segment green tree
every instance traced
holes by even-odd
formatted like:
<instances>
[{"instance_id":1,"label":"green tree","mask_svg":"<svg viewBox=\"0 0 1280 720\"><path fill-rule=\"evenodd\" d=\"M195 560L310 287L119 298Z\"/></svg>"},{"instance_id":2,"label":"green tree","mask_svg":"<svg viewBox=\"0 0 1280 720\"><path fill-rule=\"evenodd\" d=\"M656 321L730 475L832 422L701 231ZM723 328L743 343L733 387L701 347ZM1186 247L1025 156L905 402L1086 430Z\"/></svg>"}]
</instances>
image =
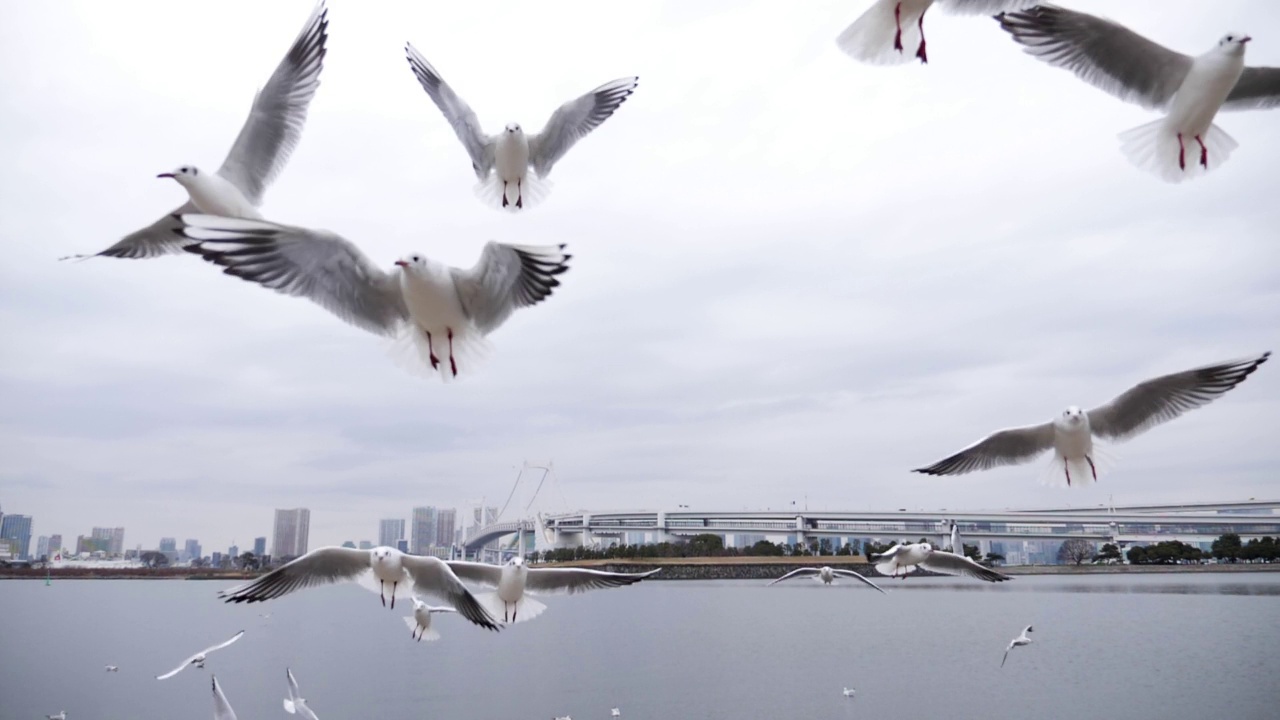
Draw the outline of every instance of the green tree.
<instances>
[{"instance_id":1,"label":"green tree","mask_svg":"<svg viewBox=\"0 0 1280 720\"><path fill-rule=\"evenodd\" d=\"M1003 554L992 552L987 552L985 559L985 565L996 565L1004 562L1006 558Z\"/></svg>"},{"instance_id":2,"label":"green tree","mask_svg":"<svg viewBox=\"0 0 1280 720\"><path fill-rule=\"evenodd\" d=\"M962 542L963 555L977 562L981 562L982 558L982 555L977 545L970 545Z\"/></svg>"},{"instance_id":3,"label":"green tree","mask_svg":"<svg viewBox=\"0 0 1280 720\"><path fill-rule=\"evenodd\" d=\"M253 552L247 551L239 556L238 560L241 568L248 570L256 570L259 566L259 561Z\"/></svg>"},{"instance_id":4,"label":"green tree","mask_svg":"<svg viewBox=\"0 0 1280 720\"><path fill-rule=\"evenodd\" d=\"M1221 536L1211 544L1211 552L1214 558L1234 562L1239 558L1242 548L1241 540L1238 534L1233 533L1229 533Z\"/></svg>"},{"instance_id":5,"label":"green tree","mask_svg":"<svg viewBox=\"0 0 1280 720\"><path fill-rule=\"evenodd\" d=\"M1102 547L1098 554L1093 557L1093 561L1117 561L1121 559L1121 554L1120 549L1117 545L1110 543L1106 543Z\"/></svg>"},{"instance_id":6,"label":"green tree","mask_svg":"<svg viewBox=\"0 0 1280 720\"><path fill-rule=\"evenodd\" d=\"M1142 546L1132 546L1127 552L1127 556L1130 563L1137 565L1146 564L1147 560L1146 555L1146 548Z\"/></svg>"},{"instance_id":7,"label":"green tree","mask_svg":"<svg viewBox=\"0 0 1280 720\"><path fill-rule=\"evenodd\" d=\"M1060 564L1070 563L1078 566L1095 555L1095 546L1090 542L1082 538L1073 538L1064 542L1060 547L1056 558Z\"/></svg>"},{"instance_id":8,"label":"green tree","mask_svg":"<svg viewBox=\"0 0 1280 720\"><path fill-rule=\"evenodd\" d=\"M169 566L168 558L165 554L157 551L145 551L139 554L139 559L146 567L153 568Z\"/></svg>"},{"instance_id":9,"label":"green tree","mask_svg":"<svg viewBox=\"0 0 1280 720\"><path fill-rule=\"evenodd\" d=\"M722 537L718 535L709 533L705 533L693 536L688 543L689 555L695 557L704 557L722 555L724 548L724 542Z\"/></svg>"}]
</instances>

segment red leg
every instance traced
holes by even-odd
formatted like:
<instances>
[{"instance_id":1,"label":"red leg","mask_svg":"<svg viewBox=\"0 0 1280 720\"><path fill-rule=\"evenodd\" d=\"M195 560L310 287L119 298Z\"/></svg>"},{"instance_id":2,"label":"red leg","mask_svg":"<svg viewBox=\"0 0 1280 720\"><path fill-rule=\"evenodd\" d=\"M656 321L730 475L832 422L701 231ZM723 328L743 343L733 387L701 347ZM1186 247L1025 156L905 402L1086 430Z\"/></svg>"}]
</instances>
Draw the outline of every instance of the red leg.
<instances>
[{"instance_id":1,"label":"red leg","mask_svg":"<svg viewBox=\"0 0 1280 720\"><path fill-rule=\"evenodd\" d=\"M453 354L453 336L452 329L448 327L449 358L450 368L453 376L456 377L458 373L455 360Z\"/></svg>"},{"instance_id":2,"label":"red leg","mask_svg":"<svg viewBox=\"0 0 1280 720\"><path fill-rule=\"evenodd\" d=\"M1096 467L1093 461L1090 457L1086 455L1086 459L1091 469L1092 475L1094 480L1097 481L1097 476Z\"/></svg>"},{"instance_id":3,"label":"red leg","mask_svg":"<svg viewBox=\"0 0 1280 720\"><path fill-rule=\"evenodd\" d=\"M384 590L385 590L385 581L380 580L380 597L382 601L383 606L386 607L386 602Z\"/></svg>"},{"instance_id":4,"label":"red leg","mask_svg":"<svg viewBox=\"0 0 1280 720\"><path fill-rule=\"evenodd\" d=\"M398 581L393 584L393 592L390 605L390 609L394 609L396 589L398 585Z\"/></svg>"},{"instance_id":5,"label":"red leg","mask_svg":"<svg viewBox=\"0 0 1280 720\"><path fill-rule=\"evenodd\" d=\"M522 191L522 179L517 181L517 185L518 191L517 199L515 204L517 208L523 208Z\"/></svg>"},{"instance_id":6,"label":"red leg","mask_svg":"<svg viewBox=\"0 0 1280 720\"><path fill-rule=\"evenodd\" d=\"M1200 135L1194 136L1200 147L1200 165L1206 168L1208 167L1207 160L1207 149Z\"/></svg>"},{"instance_id":7,"label":"red leg","mask_svg":"<svg viewBox=\"0 0 1280 720\"><path fill-rule=\"evenodd\" d=\"M1182 133L1178 133L1177 136L1179 144L1179 163L1180 169L1185 170L1185 148Z\"/></svg>"},{"instance_id":8,"label":"red leg","mask_svg":"<svg viewBox=\"0 0 1280 720\"><path fill-rule=\"evenodd\" d=\"M508 183L504 179L503 183L502 200L501 206L505 208L509 205L507 197L507 189Z\"/></svg>"},{"instance_id":9,"label":"red leg","mask_svg":"<svg viewBox=\"0 0 1280 720\"><path fill-rule=\"evenodd\" d=\"M916 55L925 65L928 62L926 48L926 42L923 27L923 23L924 13L922 13L919 19L918 24L920 35L920 41Z\"/></svg>"},{"instance_id":10,"label":"red leg","mask_svg":"<svg viewBox=\"0 0 1280 720\"><path fill-rule=\"evenodd\" d=\"M1068 486L1070 486L1071 482L1069 466L1069 460L1064 457L1064 469L1066 476Z\"/></svg>"},{"instance_id":11,"label":"red leg","mask_svg":"<svg viewBox=\"0 0 1280 720\"><path fill-rule=\"evenodd\" d=\"M900 22L900 16L901 4L900 2L895 5L894 15L897 27L894 42L894 49L901 52L903 48L901 41L902 32Z\"/></svg>"},{"instance_id":12,"label":"red leg","mask_svg":"<svg viewBox=\"0 0 1280 720\"><path fill-rule=\"evenodd\" d=\"M429 349L429 358L432 369L437 369L439 364L439 359L434 353L432 342L431 332L424 330L428 341Z\"/></svg>"}]
</instances>

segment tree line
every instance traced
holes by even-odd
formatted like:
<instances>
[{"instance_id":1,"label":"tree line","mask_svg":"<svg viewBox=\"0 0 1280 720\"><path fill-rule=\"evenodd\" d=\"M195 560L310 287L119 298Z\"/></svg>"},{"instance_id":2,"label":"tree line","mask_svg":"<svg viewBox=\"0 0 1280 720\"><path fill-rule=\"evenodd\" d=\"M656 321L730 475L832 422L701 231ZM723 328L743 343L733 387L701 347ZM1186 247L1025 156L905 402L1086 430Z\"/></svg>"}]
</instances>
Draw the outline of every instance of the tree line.
<instances>
[{"instance_id":1,"label":"tree line","mask_svg":"<svg viewBox=\"0 0 1280 720\"><path fill-rule=\"evenodd\" d=\"M1210 558L1229 563L1276 562L1280 557L1280 542L1269 536L1254 538L1246 543L1242 542L1238 534L1230 533L1221 536L1212 543L1210 551L1206 552L1198 548L1179 541L1165 541L1152 545L1131 547L1126 554L1131 564L1175 564L1204 561Z\"/></svg>"}]
</instances>

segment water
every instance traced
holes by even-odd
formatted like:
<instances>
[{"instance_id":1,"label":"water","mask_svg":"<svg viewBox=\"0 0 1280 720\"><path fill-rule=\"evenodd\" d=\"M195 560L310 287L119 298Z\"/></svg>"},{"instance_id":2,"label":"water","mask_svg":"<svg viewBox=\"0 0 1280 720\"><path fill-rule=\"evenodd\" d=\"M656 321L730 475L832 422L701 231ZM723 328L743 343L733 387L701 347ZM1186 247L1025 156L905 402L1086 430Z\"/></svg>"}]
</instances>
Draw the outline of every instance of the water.
<instances>
[{"instance_id":1,"label":"water","mask_svg":"<svg viewBox=\"0 0 1280 720\"><path fill-rule=\"evenodd\" d=\"M1272 720L1279 717L1280 573L1024 577L997 585L947 577L887 581L889 596L847 583L833 589L808 582L767 587L758 582L646 582L633 587L546 598L547 611L536 619L492 634L453 616L437 617L438 643L413 643L402 620L408 607L385 610L374 595L354 585L313 589L255 606L222 604L213 594L226 583L186 581L0 581L0 720L33 720L66 708L69 720L165 720L212 717L209 672L216 673L240 719L284 718L285 666L292 667L313 709L324 720L365 718L542 719L568 714L577 720L609 717L609 708L619 706L624 718L698 719L937 718L1219 718ZM200 649L242 630L248 631L238 643L212 655L204 671L191 667L165 682L153 678ZM1027 624L1035 625L1034 645L1012 651L1006 668L999 667L1005 644ZM853 700L841 695L845 686L858 689ZM120 665L119 673L104 673L105 664Z\"/></svg>"}]
</instances>

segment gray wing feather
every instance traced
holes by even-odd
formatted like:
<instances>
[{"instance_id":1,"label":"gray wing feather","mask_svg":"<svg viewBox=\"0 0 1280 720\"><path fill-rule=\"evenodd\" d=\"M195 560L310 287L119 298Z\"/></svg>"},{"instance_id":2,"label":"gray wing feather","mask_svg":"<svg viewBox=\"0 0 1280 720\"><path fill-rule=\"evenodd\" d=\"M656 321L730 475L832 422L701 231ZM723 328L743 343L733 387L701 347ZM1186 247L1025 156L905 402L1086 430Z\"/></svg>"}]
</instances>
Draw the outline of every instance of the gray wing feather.
<instances>
[{"instance_id":1,"label":"gray wing feather","mask_svg":"<svg viewBox=\"0 0 1280 720\"><path fill-rule=\"evenodd\" d=\"M1098 436L1118 440L1130 438L1160 424L1175 418L1187 411L1206 405L1242 382L1270 357L1270 351L1259 356L1220 363L1160 377L1140 383L1105 405L1087 412L1092 432Z\"/></svg>"},{"instance_id":2,"label":"gray wing feather","mask_svg":"<svg viewBox=\"0 0 1280 720\"><path fill-rule=\"evenodd\" d=\"M188 214L180 216L182 236L195 241L184 249L224 268L223 272L283 293L311 300L346 322L379 335L394 336L408 316L396 273L388 273L375 266L355 245L336 234L260 221Z\"/></svg>"},{"instance_id":3,"label":"gray wing feather","mask_svg":"<svg viewBox=\"0 0 1280 720\"><path fill-rule=\"evenodd\" d=\"M999 582L1009 580L1013 578L985 567L966 557L951 553L935 550L920 564L924 569L934 572L952 575L963 575L990 582Z\"/></svg>"},{"instance_id":4,"label":"gray wing feather","mask_svg":"<svg viewBox=\"0 0 1280 720\"><path fill-rule=\"evenodd\" d=\"M635 573L618 573L579 568L549 568L545 569L528 569L525 591L535 594L562 593L574 594L590 590L619 587L639 582L659 572L661 568L650 571Z\"/></svg>"},{"instance_id":5,"label":"gray wing feather","mask_svg":"<svg viewBox=\"0 0 1280 720\"><path fill-rule=\"evenodd\" d=\"M501 579L502 567L497 565L462 561L447 561L446 563L453 572L462 580L496 587Z\"/></svg>"},{"instance_id":6,"label":"gray wing feather","mask_svg":"<svg viewBox=\"0 0 1280 720\"><path fill-rule=\"evenodd\" d=\"M553 113L540 133L529 138L530 162L540 178L546 176L557 161L577 142L609 118L634 91L638 83L638 77L627 77L606 83L578 98L564 104Z\"/></svg>"},{"instance_id":7,"label":"gray wing feather","mask_svg":"<svg viewBox=\"0 0 1280 720\"><path fill-rule=\"evenodd\" d=\"M1052 422L1040 425L1001 430L930 466L912 471L932 475L957 475L979 470L986 470L997 466L1017 464L1029 461L1054 445L1054 431Z\"/></svg>"},{"instance_id":8,"label":"gray wing feather","mask_svg":"<svg viewBox=\"0 0 1280 720\"><path fill-rule=\"evenodd\" d=\"M151 225L129 234L108 248L92 255L69 255L58 260L79 259L97 256L131 259L147 259L180 252L190 242L175 233L181 228L181 223L176 216L185 213L198 212L194 203L189 200L171 213L164 216Z\"/></svg>"},{"instance_id":9,"label":"gray wing feather","mask_svg":"<svg viewBox=\"0 0 1280 720\"><path fill-rule=\"evenodd\" d=\"M776 579L769 583L769 585L776 584L795 576L802 574L817 574L820 570L817 568L805 567L807 568L799 568L791 571Z\"/></svg>"},{"instance_id":10,"label":"gray wing feather","mask_svg":"<svg viewBox=\"0 0 1280 720\"><path fill-rule=\"evenodd\" d=\"M236 716L227 699L223 693L217 680L216 676L212 676L212 689L214 698L215 716L215 720L237 720Z\"/></svg>"},{"instance_id":11,"label":"gray wing feather","mask_svg":"<svg viewBox=\"0 0 1280 720\"><path fill-rule=\"evenodd\" d=\"M557 277L568 269L567 262L572 256L563 253L564 246L520 246L488 242L478 263L468 270L452 268L452 276L464 311L481 332L486 334L500 326L515 309L536 304L549 296L560 283Z\"/></svg>"},{"instance_id":12,"label":"gray wing feather","mask_svg":"<svg viewBox=\"0 0 1280 720\"><path fill-rule=\"evenodd\" d=\"M1123 100L1133 102L1150 109L1160 109L1168 103L1180 87L1193 63L1192 58L1168 49L1112 21L1051 5L1040 5L1023 12L998 15L1001 26L1030 54L1052 65L1069 70L1085 81Z\"/></svg>"},{"instance_id":13,"label":"gray wing feather","mask_svg":"<svg viewBox=\"0 0 1280 720\"><path fill-rule=\"evenodd\" d=\"M960 15L994 15L998 13L1019 10L1036 5L1038 0L938 0L937 4L950 13Z\"/></svg>"},{"instance_id":14,"label":"gray wing feather","mask_svg":"<svg viewBox=\"0 0 1280 720\"><path fill-rule=\"evenodd\" d=\"M227 602L260 602L276 598L300 589L357 579L364 572L371 571L370 551L338 547L324 547L310 552L246 584L217 594Z\"/></svg>"},{"instance_id":15,"label":"gray wing feather","mask_svg":"<svg viewBox=\"0 0 1280 720\"><path fill-rule=\"evenodd\" d=\"M281 171L299 142L305 123L309 105L316 93L326 51L327 29L327 11L322 0L315 8L306 24L266 84L256 95L249 116L218 173L236 185L251 203L259 206L265 189Z\"/></svg>"},{"instance_id":16,"label":"gray wing feather","mask_svg":"<svg viewBox=\"0 0 1280 720\"><path fill-rule=\"evenodd\" d=\"M868 585L882 593L886 593L883 589L872 581L858 573L850 570L842 569L833 569L832 571L836 576L850 577L854 578Z\"/></svg>"},{"instance_id":17,"label":"gray wing feather","mask_svg":"<svg viewBox=\"0 0 1280 720\"><path fill-rule=\"evenodd\" d=\"M421 592L447 600L458 612L473 623L491 630L498 631L499 629L494 620L443 560L429 556L415 556L407 555L402 558L404 567L413 579L415 588Z\"/></svg>"},{"instance_id":18,"label":"gray wing feather","mask_svg":"<svg viewBox=\"0 0 1280 720\"><path fill-rule=\"evenodd\" d=\"M301 697L300 690L296 680L290 668L287 668L287 678L289 697L290 701L296 704Z\"/></svg>"},{"instance_id":19,"label":"gray wing feather","mask_svg":"<svg viewBox=\"0 0 1280 720\"><path fill-rule=\"evenodd\" d=\"M494 163L493 142L484 133L474 112L452 89L435 69L412 45L406 43L406 55L411 69L420 84L448 121L471 157L473 169L479 179L483 180L489 175Z\"/></svg>"},{"instance_id":20,"label":"gray wing feather","mask_svg":"<svg viewBox=\"0 0 1280 720\"><path fill-rule=\"evenodd\" d=\"M1222 107L1227 110L1266 109L1280 106L1280 67L1246 67Z\"/></svg>"}]
</instances>

